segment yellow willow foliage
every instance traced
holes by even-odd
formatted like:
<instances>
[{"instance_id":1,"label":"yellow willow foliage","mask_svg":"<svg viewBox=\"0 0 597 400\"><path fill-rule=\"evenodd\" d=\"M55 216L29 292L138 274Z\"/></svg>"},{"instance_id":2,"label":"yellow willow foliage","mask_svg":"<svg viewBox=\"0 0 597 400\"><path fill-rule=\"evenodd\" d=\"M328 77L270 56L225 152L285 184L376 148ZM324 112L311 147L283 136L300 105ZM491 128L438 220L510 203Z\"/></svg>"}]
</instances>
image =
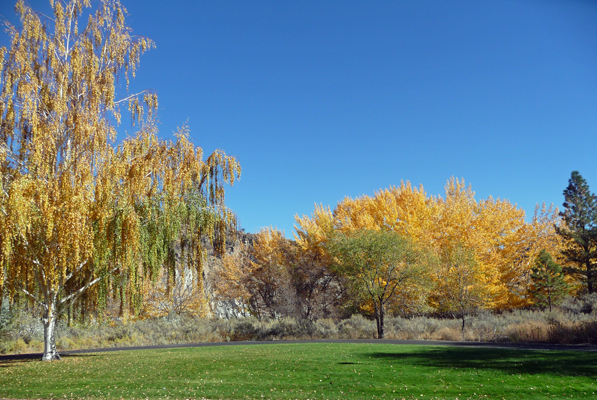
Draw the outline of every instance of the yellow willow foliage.
<instances>
[{"instance_id":1,"label":"yellow willow foliage","mask_svg":"<svg viewBox=\"0 0 597 400\"><path fill-rule=\"evenodd\" d=\"M53 30L24 1L19 0L16 7L23 28L7 27L12 39L10 48L0 50L0 288L10 296L24 294L44 308L44 325L52 325L60 307L84 295L85 303L97 307L110 292L118 293L138 310L144 279L158 279L159 268L165 265L173 272L176 263L171 244L180 239L183 249L195 255L197 274L201 275L201 234L206 234L221 245L226 226L234 223L234 216L224 205L224 183L233 183L240 174L240 167L235 159L217 151L203 161L201 149L193 146L184 127L178 132L174 141L159 140L153 118L158 98L154 93L142 92L117 100L117 77L124 76L128 88L129 78L134 76L141 54L154 46L148 38L133 37L125 22L126 11L118 0L104 0L89 17L86 27L79 26L79 19L90 0L51 1L54 13ZM140 131L122 141L116 142L116 127L121 118L120 105L127 102Z\"/></svg>"},{"instance_id":2,"label":"yellow willow foliage","mask_svg":"<svg viewBox=\"0 0 597 400\"><path fill-rule=\"evenodd\" d=\"M525 212L508 201L490 197L485 200L477 201L471 188L466 186L464 180L450 178L445 187L445 195L436 197L427 195L422 186L414 189L409 182L401 182L400 186L378 191L374 196L363 196L355 199L347 198L338 203L333 212L322 206L317 207L312 217L296 218L297 242L302 250L326 252L325 243L335 232L346 233L365 229L372 230L387 229L412 238L415 243L435 250L441 263L441 254L450 254L455 245L473 253L475 262L465 264L475 269L462 274L475 277L475 293L484 297L479 300L486 308L508 308L529 305L528 291L530 271L534 258L542 248L547 248L555 257L563 245L555 233L554 226L558 222L557 209L543 207L537 210L531 223L525 222ZM440 268L440 264L433 274L436 285L445 284L445 266Z\"/></svg>"}]
</instances>

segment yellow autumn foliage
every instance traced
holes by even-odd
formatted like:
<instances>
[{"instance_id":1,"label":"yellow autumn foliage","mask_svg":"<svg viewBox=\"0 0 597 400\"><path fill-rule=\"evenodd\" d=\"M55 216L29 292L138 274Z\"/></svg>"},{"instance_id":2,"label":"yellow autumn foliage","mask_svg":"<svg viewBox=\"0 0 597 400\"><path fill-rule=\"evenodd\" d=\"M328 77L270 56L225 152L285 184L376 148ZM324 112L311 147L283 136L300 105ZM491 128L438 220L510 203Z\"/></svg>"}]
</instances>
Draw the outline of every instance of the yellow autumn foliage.
<instances>
[{"instance_id":1,"label":"yellow autumn foliage","mask_svg":"<svg viewBox=\"0 0 597 400\"><path fill-rule=\"evenodd\" d=\"M97 10L90 13L86 26L79 26L79 19L91 2L87 0L52 1L53 20L33 10L22 0L16 6L22 27L7 25L11 46L0 51L0 297L26 297L42 308L45 337L44 359L56 358L54 326L60 312L78 302L86 307L99 306L111 292L137 310L140 305L144 280L156 280L161 267L176 268L171 246L178 238L198 262L193 266L200 275L202 247L199 236L205 234L220 244L226 226L233 223L234 216L224 205L224 183L233 183L240 174L240 166L234 158L217 151L204 160L202 150L192 144L184 126L173 140L158 140L155 118L157 94L146 91L119 98L117 79L124 76L127 91L143 53L153 47L152 40L134 35L125 22L126 10L118 0L101 1ZM116 129L121 120L120 106L126 104L139 131L123 140L117 140Z\"/></svg>"},{"instance_id":2,"label":"yellow autumn foliage","mask_svg":"<svg viewBox=\"0 0 597 400\"><path fill-rule=\"evenodd\" d=\"M422 186L415 188L408 182L401 182L400 186L378 191L372 196L364 196L353 199L348 197L338 203L332 212L329 207L317 206L312 216L295 217L296 239L302 251L326 252L325 243L336 232L346 233L362 230L390 230L410 238L416 243L434 250L440 260L456 243L474 254L474 269L468 276L476 276L472 281L478 295L483 294L482 306L491 309L504 309L530 305L528 293L530 270L534 259L541 249L546 248L555 255L563 245L553 226L558 223L557 209L542 207L537 209L531 222L526 222L524 211L507 200L490 198L478 201L470 186L466 186L464 180L452 178L446 183L444 196L428 196ZM445 269L439 265L431 274L437 288L445 284ZM430 305L437 306L438 301L431 301Z\"/></svg>"},{"instance_id":3,"label":"yellow autumn foliage","mask_svg":"<svg viewBox=\"0 0 597 400\"><path fill-rule=\"evenodd\" d=\"M282 232L274 228L270 227L260 230L254 237L254 241L251 247L241 245L234 253L224 255L221 265L213 273L213 289L216 300L222 302L233 302L241 314L252 314L258 317L265 317L276 318L280 307L285 299L281 292L288 290L289 274L288 269L294 250Z\"/></svg>"}]
</instances>

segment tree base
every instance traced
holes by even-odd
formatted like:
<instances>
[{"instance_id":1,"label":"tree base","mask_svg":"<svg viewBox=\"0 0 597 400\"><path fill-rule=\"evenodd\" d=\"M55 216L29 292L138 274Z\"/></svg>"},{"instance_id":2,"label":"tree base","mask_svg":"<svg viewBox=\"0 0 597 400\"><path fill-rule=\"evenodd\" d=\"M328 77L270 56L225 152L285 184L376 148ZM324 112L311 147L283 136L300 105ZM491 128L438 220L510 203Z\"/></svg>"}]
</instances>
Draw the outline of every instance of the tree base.
<instances>
[{"instance_id":1,"label":"tree base","mask_svg":"<svg viewBox=\"0 0 597 400\"><path fill-rule=\"evenodd\" d=\"M44 353L41 360L44 361L60 361L61 359L60 355L56 352L53 352L49 353Z\"/></svg>"}]
</instances>

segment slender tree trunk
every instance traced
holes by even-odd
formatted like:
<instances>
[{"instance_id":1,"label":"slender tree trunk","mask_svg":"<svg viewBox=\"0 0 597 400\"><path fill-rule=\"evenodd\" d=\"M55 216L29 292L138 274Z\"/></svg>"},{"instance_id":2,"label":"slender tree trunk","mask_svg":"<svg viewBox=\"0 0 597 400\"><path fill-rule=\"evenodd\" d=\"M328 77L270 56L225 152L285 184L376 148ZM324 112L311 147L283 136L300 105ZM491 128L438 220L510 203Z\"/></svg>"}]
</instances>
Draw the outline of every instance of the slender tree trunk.
<instances>
[{"instance_id":1,"label":"slender tree trunk","mask_svg":"<svg viewBox=\"0 0 597 400\"><path fill-rule=\"evenodd\" d=\"M44 327L44 352L42 357L42 361L60 360L60 357L57 351L55 343L55 327L57 314L55 301L51 301L46 306L42 320Z\"/></svg>"},{"instance_id":2,"label":"slender tree trunk","mask_svg":"<svg viewBox=\"0 0 597 400\"><path fill-rule=\"evenodd\" d=\"M465 319L466 315L463 311L461 314L462 322L461 335L462 333L462 341L466 340L465 339Z\"/></svg>"},{"instance_id":3,"label":"slender tree trunk","mask_svg":"<svg viewBox=\"0 0 597 400\"><path fill-rule=\"evenodd\" d=\"M384 337L384 311L383 304L381 301L378 307L377 303L375 306L377 327L378 340L379 339L383 339Z\"/></svg>"},{"instance_id":4,"label":"slender tree trunk","mask_svg":"<svg viewBox=\"0 0 597 400\"><path fill-rule=\"evenodd\" d=\"M587 273L586 271L588 293L590 294L594 293L593 280L593 271L592 267L590 260L586 263Z\"/></svg>"},{"instance_id":5,"label":"slender tree trunk","mask_svg":"<svg viewBox=\"0 0 597 400\"><path fill-rule=\"evenodd\" d=\"M67 325L69 328L72 327L73 313L73 306L72 302L70 302L67 309L68 314L67 317Z\"/></svg>"}]
</instances>

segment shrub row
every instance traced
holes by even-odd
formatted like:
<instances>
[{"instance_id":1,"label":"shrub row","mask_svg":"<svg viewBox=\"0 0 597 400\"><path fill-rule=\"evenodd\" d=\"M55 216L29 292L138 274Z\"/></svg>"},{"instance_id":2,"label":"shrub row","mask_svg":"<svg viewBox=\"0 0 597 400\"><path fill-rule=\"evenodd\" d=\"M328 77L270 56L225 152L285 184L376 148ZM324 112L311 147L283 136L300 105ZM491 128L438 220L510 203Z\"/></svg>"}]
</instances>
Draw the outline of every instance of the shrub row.
<instances>
[{"instance_id":1,"label":"shrub row","mask_svg":"<svg viewBox=\"0 0 597 400\"><path fill-rule=\"evenodd\" d=\"M62 350L143 345L175 344L199 342L310 339L373 339L376 334L375 322L360 315L354 315L349 319L338 321L322 319L316 321L287 318L276 320L261 320L251 317L236 319L218 319L179 317L124 322L114 321L69 327L60 321L57 328L57 347ZM552 312L527 310L517 310L500 313L483 312L468 318L464 333L465 340L490 342L545 342L569 344L597 343L597 294L580 299L567 299L563 305ZM40 321L20 310L10 311L4 309L0 318L0 353L42 352L43 348L43 330ZM457 319L422 317L411 318L391 317L386 319L385 331L387 339L449 340L454 341L462 340L461 321Z\"/></svg>"}]
</instances>

